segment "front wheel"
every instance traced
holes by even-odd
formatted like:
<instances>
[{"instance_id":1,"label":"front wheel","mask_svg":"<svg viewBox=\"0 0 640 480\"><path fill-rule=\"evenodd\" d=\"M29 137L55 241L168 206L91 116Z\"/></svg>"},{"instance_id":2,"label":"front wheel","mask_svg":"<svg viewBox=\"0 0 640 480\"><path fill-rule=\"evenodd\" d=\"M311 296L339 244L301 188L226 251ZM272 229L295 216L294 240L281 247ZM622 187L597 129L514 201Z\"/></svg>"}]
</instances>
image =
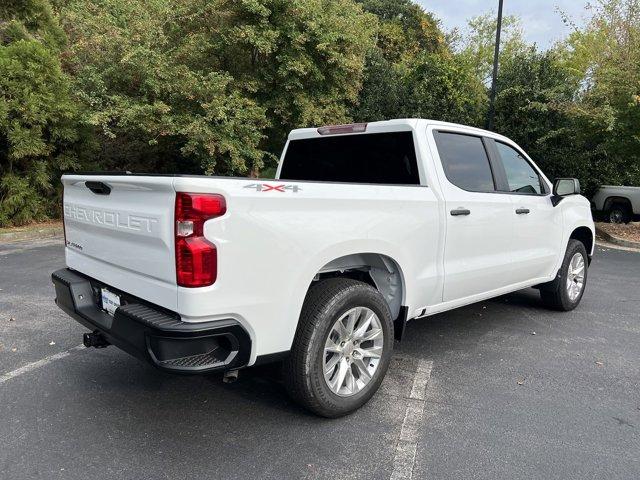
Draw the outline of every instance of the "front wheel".
<instances>
[{"instance_id":1,"label":"front wheel","mask_svg":"<svg viewBox=\"0 0 640 480\"><path fill-rule=\"evenodd\" d=\"M588 269L588 259L586 250L583 243L572 238L569 242L563 263L561 267L556 280L540 290L541 298L546 305L557 310L566 311L574 310L580 302L586 286Z\"/></svg>"},{"instance_id":2,"label":"front wheel","mask_svg":"<svg viewBox=\"0 0 640 480\"><path fill-rule=\"evenodd\" d=\"M393 324L387 303L379 292L368 284L350 279L330 279L321 282L311 288L306 296L292 350L284 366L284 383L291 397L316 414L327 417L339 417L355 410L367 402L377 391L388 369L393 347Z\"/></svg>"}]
</instances>

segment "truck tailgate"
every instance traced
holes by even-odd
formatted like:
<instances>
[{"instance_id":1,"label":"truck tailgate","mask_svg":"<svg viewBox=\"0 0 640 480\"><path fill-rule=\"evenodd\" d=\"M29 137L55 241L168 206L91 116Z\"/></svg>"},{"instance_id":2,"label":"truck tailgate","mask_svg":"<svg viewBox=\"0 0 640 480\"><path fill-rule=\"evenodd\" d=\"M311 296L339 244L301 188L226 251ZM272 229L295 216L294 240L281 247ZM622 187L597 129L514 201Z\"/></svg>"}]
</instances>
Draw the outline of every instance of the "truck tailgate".
<instances>
[{"instance_id":1,"label":"truck tailgate","mask_svg":"<svg viewBox=\"0 0 640 480\"><path fill-rule=\"evenodd\" d=\"M103 176L64 175L62 180L64 185L64 214L66 245L66 260L69 267L114 287L170 309L175 309L177 292L174 255L173 224L175 195L172 177L136 176L129 175Z\"/></svg>"}]
</instances>

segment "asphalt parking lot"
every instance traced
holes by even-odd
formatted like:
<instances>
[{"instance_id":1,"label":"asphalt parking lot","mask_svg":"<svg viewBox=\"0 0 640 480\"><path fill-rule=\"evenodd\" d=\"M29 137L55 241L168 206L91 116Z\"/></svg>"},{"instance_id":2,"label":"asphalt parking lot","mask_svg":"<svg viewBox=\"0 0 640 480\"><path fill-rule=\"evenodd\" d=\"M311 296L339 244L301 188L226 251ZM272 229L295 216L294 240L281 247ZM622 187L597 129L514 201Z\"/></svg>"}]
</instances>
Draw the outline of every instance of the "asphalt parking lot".
<instances>
[{"instance_id":1,"label":"asphalt parking lot","mask_svg":"<svg viewBox=\"0 0 640 480\"><path fill-rule=\"evenodd\" d=\"M55 307L49 273L65 264L60 240L0 246L0 479L183 479L307 478L382 479L426 478L487 479L631 479L640 477L640 253L597 248L583 302L573 313L552 312L541 307L536 290L527 290L411 323L381 390L360 412L335 421L313 417L291 402L269 368L242 371L237 383L223 384L219 375L180 377L161 373L112 347L102 350L78 348L84 329Z\"/></svg>"}]
</instances>

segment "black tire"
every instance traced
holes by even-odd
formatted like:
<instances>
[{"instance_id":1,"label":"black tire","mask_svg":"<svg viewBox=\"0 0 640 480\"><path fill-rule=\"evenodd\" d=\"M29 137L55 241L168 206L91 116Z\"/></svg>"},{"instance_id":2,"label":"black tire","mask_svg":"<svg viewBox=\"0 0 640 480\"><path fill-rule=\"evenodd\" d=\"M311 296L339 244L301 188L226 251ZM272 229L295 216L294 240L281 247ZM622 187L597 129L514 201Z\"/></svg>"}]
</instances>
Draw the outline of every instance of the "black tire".
<instances>
[{"instance_id":1,"label":"black tire","mask_svg":"<svg viewBox=\"0 0 640 480\"><path fill-rule=\"evenodd\" d=\"M321 281L310 289L305 299L291 353L284 363L283 378L286 389L292 398L309 410L318 415L330 418L339 417L352 412L366 403L377 391L388 369L392 354L394 334L390 310L382 295L368 284L350 279L337 278ZM339 396L331 391L324 378L323 369L324 346L330 331L337 319L349 310L359 306L366 307L372 310L379 318L384 337L383 351L377 369L368 384L359 392L349 397Z\"/></svg>"},{"instance_id":2,"label":"black tire","mask_svg":"<svg viewBox=\"0 0 640 480\"><path fill-rule=\"evenodd\" d=\"M570 239L568 245L563 262L556 279L548 284L543 285L540 291L541 298L545 305L553 309L561 311L570 311L577 307L580 302L586 288L588 275L588 256L584 244L578 240ZM583 257L585 267L584 270L584 283L581 291L575 300L571 300L567 291L566 285L569 266L571 260L576 253L580 253Z\"/></svg>"},{"instance_id":3,"label":"black tire","mask_svg":"<svg viewBox=\"0 0 640 480\"><path fill-rule=\"evenodd\" d=\"M631 212L628 206L621 203L616 203L611 206L608 210L606 214L606 221L609 223L626 224L630 222L632 217Z\"/></svg>"}]
</instances>

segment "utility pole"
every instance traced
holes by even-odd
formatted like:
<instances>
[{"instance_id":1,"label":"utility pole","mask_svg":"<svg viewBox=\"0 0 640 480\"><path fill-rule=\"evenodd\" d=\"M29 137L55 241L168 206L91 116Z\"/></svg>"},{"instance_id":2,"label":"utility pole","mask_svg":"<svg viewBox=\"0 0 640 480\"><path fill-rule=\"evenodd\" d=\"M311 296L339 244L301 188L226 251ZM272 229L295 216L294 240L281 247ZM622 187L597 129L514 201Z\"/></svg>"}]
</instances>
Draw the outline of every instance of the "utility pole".
<instances>
[{"instance_id":1,"label":"utility pole","mask_svg":"<svg viewBox=\"0 0 640 480\"><path fill-rule=\"evenodd\" d=\"M500 39L502 22L503 0L499 0L496 35L494 54L493 68L489 107L486 122L486 130L492 130L493 128L495 107L495 99L497 88L498 65L500 45Z\"/></svg>"}]
</instances>

